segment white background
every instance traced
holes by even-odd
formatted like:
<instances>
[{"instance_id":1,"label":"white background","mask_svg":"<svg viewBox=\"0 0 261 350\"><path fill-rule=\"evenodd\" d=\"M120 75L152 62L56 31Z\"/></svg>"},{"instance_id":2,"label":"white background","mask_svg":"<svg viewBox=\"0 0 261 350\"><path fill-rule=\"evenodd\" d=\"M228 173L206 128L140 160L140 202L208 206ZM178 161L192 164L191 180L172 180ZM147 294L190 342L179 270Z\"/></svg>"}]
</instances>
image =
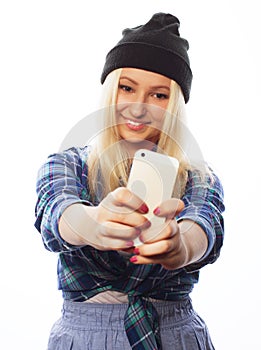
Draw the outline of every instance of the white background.
<instances>
[{"instance_id":1,"label":"white background","mask_svg":"<svg viewBox=\"0 0 261 350\"><path fill-rule=\"evenodd\" d=\"M100 88L99 80L106 54L121 37L121 29L145 23L156 12L169 12L179 17L181 24L180 33L190 41L190 58L194 77L190 102L187 106L190 128L198 141L205 156L221 178L225 191L226 213L226 238L220 259L214 264L203 269L199 283L192 294L195 308L206 321L217 349L222 350L261 349L260 328L260 233L260 176L259 172L260 128L260 51L260 18L257 1L224 0L214 1L205 0L95 1L66 0L22 1L9 0L0 2L0 51L1 179L1 234L0 315L1 349L45 350L51 324L59 317L62 299L56 287L56 256L43 248L40 235L34 228L35 182L38 168L50 153L57 151L67 132L81 119L96 109Z\"/></svg>"}]
</instances>

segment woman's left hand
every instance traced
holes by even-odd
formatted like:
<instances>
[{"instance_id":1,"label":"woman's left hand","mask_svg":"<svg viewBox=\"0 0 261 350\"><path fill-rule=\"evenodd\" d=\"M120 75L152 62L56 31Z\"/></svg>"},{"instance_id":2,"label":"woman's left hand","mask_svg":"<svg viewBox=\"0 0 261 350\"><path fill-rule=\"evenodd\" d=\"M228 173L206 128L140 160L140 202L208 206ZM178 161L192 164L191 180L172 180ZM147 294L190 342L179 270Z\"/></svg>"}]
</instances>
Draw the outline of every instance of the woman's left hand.
<instances>
[{"instance_id":1,"label":"woman's left hand","mask_svg":"<svg viewBox=\"0 0 261 350\"><path fill-rule=\"evenodd\" d=\"M181 233L180 227L175 218L184 208L184 203L178 199L171 199L162 203L159 207L154 210L155 215L159 217L165 217L166 221L160 233L151 239L149 230L142 232L139 238L145 243L137 248L134 249L134 256L129 260L135 264L160 264L167 269L176 269L185 266L188 262L188 254L185 242Z\"/></svg>"}]
</instances>

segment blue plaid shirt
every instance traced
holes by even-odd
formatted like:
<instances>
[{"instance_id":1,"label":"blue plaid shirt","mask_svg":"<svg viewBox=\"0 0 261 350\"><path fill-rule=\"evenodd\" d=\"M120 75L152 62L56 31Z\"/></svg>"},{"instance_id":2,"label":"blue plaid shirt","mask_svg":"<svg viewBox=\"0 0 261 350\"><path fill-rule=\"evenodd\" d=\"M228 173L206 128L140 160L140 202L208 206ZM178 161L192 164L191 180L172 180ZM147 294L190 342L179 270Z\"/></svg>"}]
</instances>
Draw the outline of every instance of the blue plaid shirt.
<instances>
[{"instance_id":1,"label":"blue plaid shirt","mask_svg":"<svg viewBox=\"0 0 261 350\"><path fill-rule=\"evenodd\" d=\"M89 148L87 146L82 148L72 148L63 152L51 155L39 170L37 182L37 192L38 198L35 211L36 218L35 226L41 234L45 247L49 250L58 253L58 287L62 290L64 298L76 301L83 301L103 291L112 290L123 292L129 295L129 308L125 318L125 326L128 337L133 349L160 349L160 344L158 328L155 315L155 324L151 324L148 320L156 312L147 301L148 297L165 300L181 300L188 297L199 277L199 269L205 265L214 262L218 257L223 243L224 229L222 214L224 210L222 185L216 175L206 178L204 182L197 171L189 171L185 192L182 198L185 204L185 209L178 215L177 220L187 219L192 220L202 227L208 237L208 248L204 256L197 262L185 267L174 271L165 269L160 265L135 265L130 263L128 259L115 251L100 251L90 246L78 247L73 246L64 241L59 234L58 225L59 219L64 210L71 204L81 202L87 205L97 205L98 203L92 203L88 188L88 172L87 161ZM144 337L144 333L150 334L150 337Z\"/></svg>"}]
</instances>

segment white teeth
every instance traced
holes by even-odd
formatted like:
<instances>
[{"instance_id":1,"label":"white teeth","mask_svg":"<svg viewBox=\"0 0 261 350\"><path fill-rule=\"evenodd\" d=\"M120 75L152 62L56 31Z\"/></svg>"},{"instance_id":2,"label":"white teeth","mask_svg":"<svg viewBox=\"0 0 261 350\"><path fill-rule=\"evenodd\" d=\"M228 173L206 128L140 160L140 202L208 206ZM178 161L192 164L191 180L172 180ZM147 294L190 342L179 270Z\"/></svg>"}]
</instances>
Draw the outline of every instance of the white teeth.
<instances>
[{"instance_id":1,"label":"white teeth","mask_svg":"<svg viewBox=\"0 0 261 350\"><path fill-rule=\"evenodd\" d=\"M142 123L135 122L131 120L128 120L128 123L132 125L137 126L141 125Z\"/></svg>"}]
</instances>

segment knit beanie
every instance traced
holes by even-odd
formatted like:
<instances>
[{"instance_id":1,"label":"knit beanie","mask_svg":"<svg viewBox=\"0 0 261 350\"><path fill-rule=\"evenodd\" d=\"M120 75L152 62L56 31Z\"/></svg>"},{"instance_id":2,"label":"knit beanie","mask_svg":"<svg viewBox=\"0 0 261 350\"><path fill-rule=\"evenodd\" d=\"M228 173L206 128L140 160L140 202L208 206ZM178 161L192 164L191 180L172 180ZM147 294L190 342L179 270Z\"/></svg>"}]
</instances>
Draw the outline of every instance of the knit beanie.
<instances>
[{"instance_id":1,"label":"knit beanie","mask_svg":"<svg viewBox=\"0 0 261 350\"><path fill-rule=\"evenodd\" d=\"M177 82L181 88L184 96L185 102L188 103L192 80L192 72L190 68L190 63L188 55L189 44L186 39L180 37L179 30L180 23L178 18L170 14L160 13L155 13L146 24L138 26L134 28L128 28L122 31L123 38L107 54L101 78L101 84L105 81L107 75L112 71L118 68L128 67L131 68L137 68L154 72L165 76Z\"/></svg>"}]
</instances>

